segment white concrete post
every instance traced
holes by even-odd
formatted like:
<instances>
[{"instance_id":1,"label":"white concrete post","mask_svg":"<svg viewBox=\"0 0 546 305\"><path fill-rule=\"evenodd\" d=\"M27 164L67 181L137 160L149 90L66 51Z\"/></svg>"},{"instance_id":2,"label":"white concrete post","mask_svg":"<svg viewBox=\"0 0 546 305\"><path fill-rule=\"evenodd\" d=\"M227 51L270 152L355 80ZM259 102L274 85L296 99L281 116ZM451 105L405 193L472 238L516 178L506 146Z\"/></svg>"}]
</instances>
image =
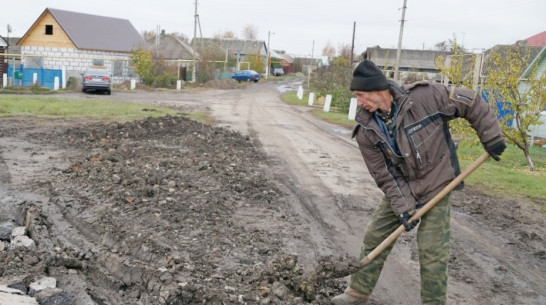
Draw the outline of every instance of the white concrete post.
<instances>
[{"instance_id":1,"label":"white concrete post","mask_svg":"<svg viewBox=\"0 0 546 305\"><path fill-rule=\"evenodd\" d=\"M177 90L181 90L181 80L177 80L176 90L177 88Z\"/></svg>"},{"instance_id":2,"label":"white concrete post","mask_svg":"<svg viewBox=\"0 0 546 305\"><path fill-rule=\"evenodd\" d=\"M332 97L329 93L327 96L326 94L326 97L323 111L325 112L329 112L331 103Z\"/></svg>"},{"instance_id":3,"label":"white concrete post","mask_svg":"<svg viewBox=\"0 0 546 305\"><path fill-rule=\"evenodd\" d=\"M136 81L135 79L131 79L131 82L130 89L133 90L136 88Z\"/></svg>"},{"instance_id":4,"label":"white concrete post","mask_svg":"<svg viewBox=\"0 0 546 305\"><path fill-rule=\"evenodd\" d=\"M308 100L308 104L309 106L313 106L314 100L314 92L310 92Z\"/></svg>"},{"instance_id":5,"label":"white concrete post","mask_svg":"<svg viewBox=\"0 0 546 305\"><path fill-rule=\"evenodd\" d=\"M350 105L348 117L349 120L355 120L356 114L357 103L357 99L355 98L351 98L350 103Z\"/></svg>"},{"instance_id":6,"label":"white concrete post","mask_svg":"<svg viewBox=\"0 0 546 305\"><path fill-rule=\"evenodd\" d=\"M55 91L59 90L59 78L57 75L54 79L54 86L53 90Z\"/></svg>"},{"instance_id":7,"label":"white concrete post","mask_svg":"<svg viewBox=\"0 0 546 305\"><path fill-rule=\"evenodd\" d=\"M65 89L66 89L67 81L66 72L66 68L64 65L62 68L62 75L61 73L62 79L62 88Z\"/></svg>"},{"instance_id":8,"label":"white concrete post","mask_svg":"<svg viewBox=\"0 0 546 305\"><path fill-rule=\"evenodd\" d=\"M8 80L7 73L3 73L3 87L7 87L7 82Z\"/></svg>"},{"instance_id":9,"label":"white concrete post","mask_svg":"<svg viewBox=\"0 0 546 305\"><path fill-rule=\"evenodd\" d=\"M37 73L33 73L33 84L35 85L37 82Z\"/></svg>"},{"instance_id":10,"label":"white concrete post","mask_svg":"<svg viewBox=\"0 0 546 305\"><path fill-rule=\"evenodd\" d=\"M297 96L299 100L302 100L303 96L303 89L301 85L298 87Z\"/></svg>"}]
</instances>

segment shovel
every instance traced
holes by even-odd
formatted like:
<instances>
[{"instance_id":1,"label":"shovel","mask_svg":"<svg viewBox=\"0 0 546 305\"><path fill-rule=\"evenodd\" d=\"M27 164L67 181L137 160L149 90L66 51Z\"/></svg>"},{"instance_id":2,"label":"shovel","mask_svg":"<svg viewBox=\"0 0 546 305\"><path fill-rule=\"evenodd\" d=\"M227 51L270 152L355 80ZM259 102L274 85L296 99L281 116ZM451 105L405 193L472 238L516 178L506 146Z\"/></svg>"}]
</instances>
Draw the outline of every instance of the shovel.
<instances>
[{"instance_id":1,"label":"shovel","mask_svg":"<svg viewBox=\"0 0 546 305\"><path fill-rule=\"evenodd\" d=\"M485 152L467 168L421 208L409 219L409 222L419 219L466 178L470 174L489 158L489 154ZM401 224L397 229L372 251L360 261L358 268L359 269L367 265L381 253L405 231L405 227Z\"/></svg>"}]
</instances>

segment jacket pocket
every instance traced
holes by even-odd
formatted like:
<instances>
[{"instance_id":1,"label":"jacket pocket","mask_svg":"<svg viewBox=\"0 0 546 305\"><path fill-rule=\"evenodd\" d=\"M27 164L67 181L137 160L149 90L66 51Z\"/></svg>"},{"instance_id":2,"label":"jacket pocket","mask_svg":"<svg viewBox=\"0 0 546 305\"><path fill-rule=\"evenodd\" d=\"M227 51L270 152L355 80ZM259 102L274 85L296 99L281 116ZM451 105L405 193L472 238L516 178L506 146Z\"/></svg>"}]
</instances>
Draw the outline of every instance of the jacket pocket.
<instances>
[{"instance_id":1,"label":"jacket pocket","mask_svg":"<svg viewBox=\"0 0 546 305\"><path fill-rule=\"evenodd\" d=\"M446 142L445 128L445 124L440 117L433 116L425 120L407 127L404 129L407 140L407 146L404 150L411 153L406 156L406 165L411 168L413 173L412 178L421 177L433 169L449 152Z\"/></svg>"}]
</instances>

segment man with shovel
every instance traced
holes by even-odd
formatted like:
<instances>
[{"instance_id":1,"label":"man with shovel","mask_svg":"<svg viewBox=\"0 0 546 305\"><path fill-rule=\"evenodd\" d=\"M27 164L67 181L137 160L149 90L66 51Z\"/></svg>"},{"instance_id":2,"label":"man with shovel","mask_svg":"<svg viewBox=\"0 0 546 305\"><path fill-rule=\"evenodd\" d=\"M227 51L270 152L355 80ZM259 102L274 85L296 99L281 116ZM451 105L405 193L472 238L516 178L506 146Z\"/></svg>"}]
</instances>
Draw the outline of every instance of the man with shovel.
<instances>
[{"instance_id":1,"label":"man with shovel","mask_svg":"<svg viewBox=\"0 0 546 305\"><path fill-rule=\"evenodd\" d=\"M424 204L444 189L460 172L455 146L451 138L447 122L456 118L465 118L476 131L487 152L497 161L506 147L495 113L477 92L434 83L422 82L401 86L387 80L383 73L373 62L366 60L358 65L354 72L350 87L356 96L360 110L356 118L357 124L353 133L368 169L384 196L374 212L365 232L360 259L364 258L402 224L407 232L418 225L419 219L410 220L411 216ZM449 255L450 219L449 193L422 217L417 233L421 279L421 304L446 304L447 266ZM365 304L377 282L385 261L392 248L391 243L377 257L351 276L349 286L344 293L333 298L332 303L336 305L354 305ZM462 183L456 188L462 189Z\"/></svg>"}]
</instances>

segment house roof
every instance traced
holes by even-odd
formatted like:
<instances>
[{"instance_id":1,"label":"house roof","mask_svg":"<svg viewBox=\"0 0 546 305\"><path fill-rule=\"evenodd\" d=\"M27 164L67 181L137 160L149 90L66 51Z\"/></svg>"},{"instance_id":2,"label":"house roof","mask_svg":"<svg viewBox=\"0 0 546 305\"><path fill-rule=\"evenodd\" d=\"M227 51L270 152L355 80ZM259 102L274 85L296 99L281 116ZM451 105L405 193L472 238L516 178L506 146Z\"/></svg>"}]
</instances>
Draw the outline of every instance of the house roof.
<instances>
[{"instance_id":1,"label":"house roof","mask_svg":"<svg viewBox=\"0 0 546 305\"><path fill-rule=\"evenodd\" d=\"M125 52L130 52L139 47L144 47L146 44L144 40L129 21L130 20L111 17L107 17L74 12L50 8L46 8L30 29L25 34L21 40L23 40L29 33L41 17L48 13L50 13L70 39L78 49Z\"/></svg>"},{"instance_id":2,"label":"house roof","mask_svg":"<svg viewBox=\"0 0 546 305\"><path fill-rule=\"evenodd\" d=\"M261 52L266 52L265 41L261 40L247 40L243 39L223 38L201 38L195 37L192 41L191 45L198 50L202 47L205 48L216 46L224 50L228 50L229 52L238 53L242 55L249 54L259 54L264 55L266 54Z\"/></svg>"},{"instance_id":3,"label":"house roof","mask_svg":"<svg viewBox=\"0 0 546 305\"><path fill-rule=\"evenodd\" d=\"M544 68L544 64L542 64L542 68L540 68L541 62L543 62L546 57L546 47L542 47L540 51L536 57L535 57L531 63L523 73L521 77L524 78L528 77L531 73L535 64L540 66L539 67L537 71L538 75L541 76L546 74L546 69Z\"/></svg>"},{"instance_id":4,"label":"house roof","mask_svg":"<svg viewBox=\"0 0 546 305\"><path fill-rule=\"evenodd\" d=\"M294 64L305 65L311 65L319 67L323 66L323 62L321 57L313 57L315 58L307 57L294 57Z\"/></svg>"},{"instance_id":5,"label":"house roof","mask_svg":"<svg viewBox=\"0 0 546 305\"><path fill-rule=\"evenodd\" d=\"M191 47L186 43L173 34L161 34L159 39L159 43L157 46L155 43L155 38L148 41L153 51L154 55L160 58L170 60L193 60L193 51ZM198 58L198 54L196 54L196 58Z\"/></svg>"},{"instance_id":6,"label":"house roof","mask_svg":"<svg viewBox=\"0 0 546 305\"><path fill-rule=\"evenodd\" d=\"M487 76L488 70L493 69L498 69L498 67L493 66L493 64L487 61L492 52L503 54L508 53L508 49L515 47L511 45L496 45L489 49L484 52L485 57L484 60L484 66L482 74ZM529 52L529 56L527 59L527 63L524 63L524 66L527 67L535 60L541 51L544 47L540 46L536 46L522 45L524 52Z\"/></svg>"},{"instance_id":7,"label":"house roof","mask_svg":"<svg viewBox=\"0 0 546 305\"><path fill-rule=\"evenodd\" d=\"M294 62L294 58L286 53L285 51L281 50L271 50L270 55L271 58L274 59L279 59L286 62L286 63L291 64Z\"/></svg>"},{"instance_id":8,"label":"house roof","mask_svg":"<svg viewBox=\"0 0 546 305\"><path fill-rule=\"evenodd\" d=\"M402 49L400 57L400 69L437 70L435 60L439 55L445 57L451 54L449 52L433 50L418 50ZM382 48L378 46L367 48L365 52L361 55L366 59L373 61L378 67L394 67L396 62L397 49L392 48Z\"/></svg>"},{"instance_id":9,"label":"house roof","mask_svg":"<svg viewBox=\"0 0 546 305\"><path fill-rule=\"evenodd\" d=\"M20 47L16 45L20 39L20 37L11 37L7 38L0 36L0 38L7 42L8 52L11 54L20 54ZM1 39L0 42L0 46L3 46L1 42Z\"/></svg>"},{"instance_id":10,"label":"house roof","mask_svg":"<svg viewBox=\"0 0 546 305\"><path fill-rule=\"evenodd\" d=\"M0 47L5 48L8 44L8 43L1 35L0 37Z\"/></svg>"},{"instance_id":11,"label":"house roof","mask_svg":"<svg viewBox=\"0 0 546 305\"><path fill-rule=\"evenodd\" d=\"M526 39L525 40L529 46L546 46L546 31L544 31L542 32L537 34L530 37Z\"/></svg>"}]
</instances>

